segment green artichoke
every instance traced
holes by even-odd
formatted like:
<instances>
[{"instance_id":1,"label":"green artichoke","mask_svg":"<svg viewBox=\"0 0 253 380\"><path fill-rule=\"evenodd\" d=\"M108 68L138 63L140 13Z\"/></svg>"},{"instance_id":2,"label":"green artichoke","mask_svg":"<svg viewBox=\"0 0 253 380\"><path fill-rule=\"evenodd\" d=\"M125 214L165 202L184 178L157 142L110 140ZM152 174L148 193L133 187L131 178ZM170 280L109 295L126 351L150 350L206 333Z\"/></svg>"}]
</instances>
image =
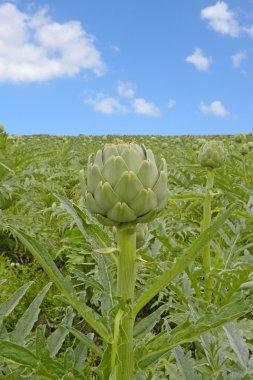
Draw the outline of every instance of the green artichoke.
<instances>
[{"instance_id":1,"label":"green artichoke","mask_svg":"<svg viewBox=\"0 0 253 380\"><path fill-rule=\"evenodd\" d=\"M243 156L248 154L249 153L249 149L250 149L249 145L245 143L246 144L242 144L240 148L240 152L242 156L243 154Z\"/></svg>"},{"instance_id":2,"label":"green artichoke","mask_svg":"<svg viewBox=\"0 0 253 380\"><path fill-rule=\"evenodd\" d=\"M237 132L234 136L234 138L235 142L240 143L244 143L246 140L246 135L244 133L240 132L238 134Z\"/></svg>"},{"instance_id":3,"label":"green artichoke","mask_svg":"<svg viewBox=\"0 0 253 380\"><path fill-rule=\"evenodd\" d=\"M199 152L198 159L202 167L208 167L209 169L213 169L221 167L225 163L226 157L226 151L223 143L219 141L209 141L202 146Z\"/></svg>"},{"instance_id":4,"label":"green artichoke","mask_svg":"<svg viewBox=\"0 0 253 380\"><path fill-rule=\"evenodd\" d=\"M158 169L153 153L150 149L146 149L144 145L140 146L134 143L123 143L121 144L106 144L103 149L98 151L95 156L90 156L88 161L87 180L86 205L91 214L95 215L102 224L109 225L118 225L122 223L144 223L153 220L158 212L165 208L167 201L168 194L167 181L167 169L165 160L162 159L161 170Z\"/></svg>"}]
</instances>

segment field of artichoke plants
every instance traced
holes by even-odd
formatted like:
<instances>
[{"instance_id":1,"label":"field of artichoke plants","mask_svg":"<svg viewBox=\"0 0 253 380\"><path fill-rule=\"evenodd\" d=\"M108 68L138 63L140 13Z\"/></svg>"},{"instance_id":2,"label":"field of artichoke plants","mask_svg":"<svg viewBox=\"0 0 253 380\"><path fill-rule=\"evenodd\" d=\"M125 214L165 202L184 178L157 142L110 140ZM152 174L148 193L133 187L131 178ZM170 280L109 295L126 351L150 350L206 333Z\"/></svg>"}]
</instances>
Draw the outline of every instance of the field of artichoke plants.
<instances>
[{"instance_id":1,"label":"field of artichoke plants","mask_svg":"<svg viewBox=\"0 0 253 380\"><path fill-rule=\"evenodd\" d=\"M0 234L0 379L129 380L236 380L253 378L253 178L253 135L240 133L229 136L92 136L80 135L76 137L37 135L31 136L10 136L0 128Z\"/></svg>"}]
</instances>

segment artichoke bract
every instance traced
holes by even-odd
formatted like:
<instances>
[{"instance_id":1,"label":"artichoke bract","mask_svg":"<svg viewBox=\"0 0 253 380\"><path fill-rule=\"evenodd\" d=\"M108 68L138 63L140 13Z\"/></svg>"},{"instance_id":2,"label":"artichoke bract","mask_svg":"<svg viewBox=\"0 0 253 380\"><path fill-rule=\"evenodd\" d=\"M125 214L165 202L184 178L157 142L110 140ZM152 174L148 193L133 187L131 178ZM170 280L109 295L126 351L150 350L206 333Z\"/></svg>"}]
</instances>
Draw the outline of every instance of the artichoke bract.
<instances>
[{"instance_id":1,"label":"artichoke bract","mask_svg":"<svg viewBox=\"0 0 253 380\"><path fill-rule=\"evenodd\" d=\"M201 165L201 166L206 167L210 169L213 169L218 168L224 165L226 158L226 151L223 143L219 141L209 141L202 146L199 152L198 159Z\"/></svg>"},{"instance_id":2,"label":"artichoke bract","mask_svg":"<svg viewBox=\"0 0 253 380\"><path fill-rule=\"evenodd\" d=\"M167 201L168 194L167 181L167 168L165 160L161 158L161 167L159 170L154 156L150 149L146 149L144 145L140 146L134 143L123 143L119 144L106 144L102 150L98 150L95 156L90 156L88 161L87 178L86 207L103 225L118 225L122 223L144 223L153 220L158 212L165 208Z\"/></svg>"}]
</instances>

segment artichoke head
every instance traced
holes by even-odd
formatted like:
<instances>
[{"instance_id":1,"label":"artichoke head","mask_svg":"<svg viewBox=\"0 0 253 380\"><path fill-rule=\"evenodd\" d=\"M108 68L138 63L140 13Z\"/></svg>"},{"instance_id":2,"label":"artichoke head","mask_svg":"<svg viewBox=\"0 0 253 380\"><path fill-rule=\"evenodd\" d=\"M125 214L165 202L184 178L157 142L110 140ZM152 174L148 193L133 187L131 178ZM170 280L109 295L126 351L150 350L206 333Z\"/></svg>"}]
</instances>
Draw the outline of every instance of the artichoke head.
<instances>
[{"instance_id":1,"label":"artichoke head","mask_svg":"<svg viewBox=\"0 0 253 380\"><path fill-rule=\"evenodd\" d=\"M242 144L240 148L240 151L241 155L245 156L246 155L249 153L249 149L250 149L249 145L245 143L246 144Z\"/></svg>"},{"instance_id":2,"label":"artichoke head","mask_svg":"<svg viewBox=\"0 0 253 380\"><path fill-rule=\"evenodd\" d=\"M240 132L238 134L237 132L234 136L234 138L235 142L240 143L245 143L246 141L246 135L244 133Z\"/></svg>"},{"instance_id":3,"label":"artichoke head","mask_svg":"<svg viewBox=\"0 0 253 380\"><path fill-rule=\"evenodd\" d=\"M201 166L206 167L210 169L213 169L218 168L224 165L226 158L226 151L223 143L219 141L209 141L202 146L199 152L198 159L201 165Z\"/></svg>"},{"instance_id":4,"label":"artichoke head","mask_svg":"<svg viewBox=\"0 0 253 380\"><path fill-rule=\"evenodd\" d=\"M158 169L154 155L150 149L146 149L144 145L140 146L134 143L122 143L120 144L106 144L103 149L99 150L94 157L90 156L88 161L87 178L86 207L103 225L118 225L124 223L144 223L153 220L158 212L165 208L168 196L167 179L167 169L165 159L161 160L161 168Z\"/></svg>"}]
</instances>

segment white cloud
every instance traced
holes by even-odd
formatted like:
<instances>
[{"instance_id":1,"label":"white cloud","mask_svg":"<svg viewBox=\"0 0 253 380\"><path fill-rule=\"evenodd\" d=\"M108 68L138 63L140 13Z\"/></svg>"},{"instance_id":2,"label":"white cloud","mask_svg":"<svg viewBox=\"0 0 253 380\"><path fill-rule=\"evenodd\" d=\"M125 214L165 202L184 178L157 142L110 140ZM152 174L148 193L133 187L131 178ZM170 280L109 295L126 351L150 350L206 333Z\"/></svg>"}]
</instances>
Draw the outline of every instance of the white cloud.
<instances>
[{"instance_id":1,"label":"white cloud","mask_svg":"<svg viewBox=\"0 0 253 380\"><path fill-rule=\"evenodd\" d=\"M84 103L91 105L95 111L109 115L116 114L123 114L128 112L128 108L124 105L120 103L118 99L104 95L103 93L98 93L95 98L87 98Z\"/></svg>"},{"instance_id":2,"label":"white cloud","mask_svg":"<svg viewBox=\"0 0 253 380\"><path fill-rule=\"evenodd\" d=\"M221 33L225 35L228 35L232 37L237 37L240 33L240 27L236 18L236 14L229 10L227 3L223 1L218 1L215 5L207 7L201 10L201 18L206 20L209 22L209 26L216 31Z\"/></svg>"},{"instance_id":3,"label":"white cloud","mask_svg":"<svg viewBox=\"0 0 253 380\"><path fill-rule=\"evenodd\" d=\"M220 101L216 100L217 101L213 101L210 105L206 105L202 102L201 101L200 108L201 112L205 114L211 114L216 116L223 117L227 116L229 113L229 111L224 107Z\"/></svg>"},{"instance_id":4,"label":"white cloud","mask_svg":"<svg viewBox=\"0 0 253 380\"><path fill-rule=\"evenodd\" d=\"M253 38L253 25L249 27L244 27L243 30L245 32L248 34L249 34L250 37Z\"/></svg>"},{"instance_id":5,"label":"white cloud","mask_svg":"<svg viewBox=\"0 0 253 380\"><path fill-rule=\"evenodd\" d=\"M205 56L202 54L202 50L200 48L196 48L194 52L191 56L186 57L185 61L192 64L196 67L197 70L203 71L207 71L211 63L211 58L209 58Z\"/></svg>"},{"instance_id":6,"label":"white cloud","mask_svg":"<svg viewBox=\"0 0 253 380\"><path fill-rule=\"evenodd\" d=\"M115 55L119 54L121 51L121 50L118 46L112 45L111 44L110 48Z\"/></svg>"},{"instance_id":7,"label":"white cloud","mask_svg":"<svg viewBox=\"0 0 253 380\"><path fill-rule=\"evenodd\" d=\"M117 87L117 91L120 96L128 99L133 97L135 93L135 88L133 84L129 82L125 82L119 81Z\"/></svg>"},{"instance_id":8,"label":"white cloud","mask_svg":"<svg viewBox=\"0 0 253 380\"><path fill-rule=\"evenodd\" d=\"M173 99L169 99L167 105L169 109L171 109L175 107L176 105L176 101Z\"/></svg>"},{"instance_id":9,"label":"white cloud","mask_svg":"<svg viewBox=\"0 0 253 380\"><path fill-rule=\"evenodd\" d=\"M235 68L239 68L239 65L240 67L242 61L246 59L246 53L241 51L242 52L235 53L237 54L232 55L232 59L233 65Z\"/></svg>"},{"instance_id":10,"label":"white cloud","mask_svg":"<svg viewBox=\"0 0 253 380\"><path fill-rule=\"evenodd\" d=\"M83 70L91 70L97 75L105 74L106 68L99 52L94 45L94 37L86 32L79 21L70 21L63 23L58 23L52 20L48 14L46 8L42 9L35 13L31 14L21 12L13 3L6 3L0 4L0 82L31 82L48 80L55 77L66 76L72 77L78 74Z\"/></svg>"},{"instance_id":11,"label":"white cloud","mask_svg":"<svg viewBox=\"0 0 253 380\"><path fill-rule=\"evenodd\" d=\"M92 107L95 111L103 113L108 115L117 114L139 114L149 116L161 116L160 108L153 103L148 101L143 98L134 98L135 92L134 85L130 82L125 82L119 81L117 85L117 90L118 96L110 96L103 93L97 93L96 96L86 97L84 102ZM175 106L175 102L173 99L169 99L168 107L172 108Z\"/></svg>"},{"instance_id":12,"label":"white cloud","mask_svg":"<svg viewBox=\"0 0 253 380\"><path fill-rule=\"evenodd\" d=\"M133 100L133 102L134 112L137 114L141 114L151 116L160 116L161 114L160 110L154 103L148 102L145 99L141 98L137 98Z\"/></svg>"}]
</instances>

